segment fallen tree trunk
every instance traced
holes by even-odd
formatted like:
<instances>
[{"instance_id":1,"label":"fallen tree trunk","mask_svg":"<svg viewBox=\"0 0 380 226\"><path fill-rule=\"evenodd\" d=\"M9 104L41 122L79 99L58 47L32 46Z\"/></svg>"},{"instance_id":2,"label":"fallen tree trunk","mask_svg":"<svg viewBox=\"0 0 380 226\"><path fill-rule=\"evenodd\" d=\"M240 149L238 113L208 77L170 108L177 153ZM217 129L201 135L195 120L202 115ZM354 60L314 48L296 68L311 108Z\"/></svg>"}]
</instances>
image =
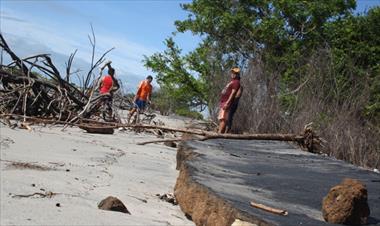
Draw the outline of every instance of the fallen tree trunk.
<instances>
[{"instance_id":1,"label":"fallen tree trunk","mask_svg":"<svg viewBox=\"0 0 380 226\"><path fill-rule=\"evenodd\" d=\"M6 118L13 117L31 120L34 122L64 124L65 128L69 125L82 127L84 128L94 126L95 123L98 128L104 127L108 129L123 128L131 128L154 129L165 131L176 132L201 136L202 137L194 137L186 139L159 140L149 141L138 143L141 145L152 143L156 143L168 141L195 140L205 141L211 139L227 139L250 140L271 140L286 141L297 142L302 147L306 149L310 152L315 152L318 146L321 146L322 139L315 135L310 127L306 126L302 134L219 134L214 132L168 127L163 126L131 124L112 122L101 122L94 120L83 118L79 118L75 121L69 121L71 122L47 119L35 117L31 117L14 114L1 114L0 118Z\"/></svg>"},{"instance_id":2,"label":"fallen tree trunk","mask_svg":"<svg viewBox=\"0 0 380 226\"><path fill-rule=\"evenodd\" d=\"M214 139L231 139L252 140L270 140L289 141L300 141L304 140L302 135L292 134L225 134L209 133L205 135L205 137L201 139L203 140Z\"/></svg>"}]
</instances>

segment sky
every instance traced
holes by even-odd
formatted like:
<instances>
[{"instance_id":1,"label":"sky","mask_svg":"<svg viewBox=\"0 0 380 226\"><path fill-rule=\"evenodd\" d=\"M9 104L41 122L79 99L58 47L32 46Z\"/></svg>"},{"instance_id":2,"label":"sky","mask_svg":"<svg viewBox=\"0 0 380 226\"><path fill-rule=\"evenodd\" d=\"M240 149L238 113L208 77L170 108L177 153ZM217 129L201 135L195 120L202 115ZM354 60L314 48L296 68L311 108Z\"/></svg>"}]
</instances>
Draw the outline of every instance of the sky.
<instances>
[{"instance_id":1,"label":"sky","mask_svg":"<svg viewBox=\"0 0 380 226\"><path fill-rule=\"evenodd\" d=\"M83 74L88 71L92 48L88 39L91 30L90 23L94 27L96 38L96 58L110 48L115 47L107 56L107 60L112 60L118 78L122 80L123 84L127 91L134 91L139 81L145 78L148 74L152 74L142 63L144 55L148 56L165 49L163 41L175 31L174 21L186 19L188 13L180 8L180 4L191 2L182 0L74 0L0 0L0 31L16 54L23 57L41 53L50 53L56 65L62 70L71 52L78 50L74 63L74 69L81 68ZM194 36L189 32L183 34L179 33L175 36L175 40L185 53L194 49L201 40L199 36ZM380 0L357 0L357 12L362 12L376 5L380 5Z\"/></svg>"}]
</instances>

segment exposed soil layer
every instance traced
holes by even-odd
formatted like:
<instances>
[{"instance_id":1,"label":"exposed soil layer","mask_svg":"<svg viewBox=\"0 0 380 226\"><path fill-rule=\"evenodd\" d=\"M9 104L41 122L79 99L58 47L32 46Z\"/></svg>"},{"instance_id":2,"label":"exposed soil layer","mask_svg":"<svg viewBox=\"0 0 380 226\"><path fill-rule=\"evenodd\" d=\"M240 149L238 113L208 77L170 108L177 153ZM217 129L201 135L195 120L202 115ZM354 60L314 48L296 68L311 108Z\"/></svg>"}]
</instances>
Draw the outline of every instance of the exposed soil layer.
<instances>
[{"instance_id":1,"label":"exposed soil layer","mask_svg":"<svg viewBox=\"0 0 380 226\"><path fill-rule=\"evenodd\" d=\"M330 189L344 178L360 179L366 186L368 191L368 201L371 212L368 221L369 225L380 225L380 175L331 158L316 155L302 151L298 148L285 142L271 141L244 141L216 139L204 142L194 141L188 141L181 144L178 149L177 156L177 167L180 171L175 188L175 196L182 210L198 225L212 225L225 226L230 225L237 219L259 225L334 225L324 221L322 214L322 201ZM286 216L282 216L267 212L250 206L251 201L275 208L284 209L290 213Z\"/></svg>"}]
</instances>

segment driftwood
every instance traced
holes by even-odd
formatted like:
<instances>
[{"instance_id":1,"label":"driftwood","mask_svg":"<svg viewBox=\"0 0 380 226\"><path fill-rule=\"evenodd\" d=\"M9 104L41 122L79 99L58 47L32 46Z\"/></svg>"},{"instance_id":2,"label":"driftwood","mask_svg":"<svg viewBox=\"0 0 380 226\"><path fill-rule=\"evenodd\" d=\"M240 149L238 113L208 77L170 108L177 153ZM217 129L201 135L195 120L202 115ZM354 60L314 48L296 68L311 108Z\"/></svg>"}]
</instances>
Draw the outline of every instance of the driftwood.
<instances>
[{"instance_id":1,"label":"driftwood","mask_svg":"<svg viewBox=\"0 0 380 226\"><path fill-rule=\"evenodd\" d=\"M102 126L91 124L81 124L83 125L78 125L78 127L85 130L89 133L109 134L113 134L114 132L114 128L112 127Z\"/></svg>"},{"instance_id":2,"label":"driftwood","mask_svg":"<svg viewBox=\"0 0 380 226\"><path fill-rule=\"evenodd\" d=\"M94 90L97 88L97 81L93 72L104 62L106 54L110 52L113 48L105 52L98 60L94 60L95 48L95 36L92 28L92 39L90 41L93 48L91 67L85 78L82 78L81 84L74 84L71 78L72 74L77 74L79 81L81 79L77 71L72 72L71 67L76 53L76 49L70 56L66 65L65 73L61 73L54 64L49 54L40 54L28 57L23 59L17 56L10 48L2 34L0 34L0 45L2 52L8 54L13 61L7 65L0 65L0 113L24 115L24 117L29 116L52 117L59 121L71 120L81 113L80 117L90 117L97 114L102 98L91 98Z\"/></svg>"},{"instance_id":3,"label":"driftwood","mask_svg":"<svg viewBox=\"0 0 380 226\"><path fill-rule=\"evenodd\" d=\"M78 119L72 122L61 121L43 118L33 117L11 114L2 114L0 117L9 120L9 117L19 118L24 118L24 120L29 120L35 123L48 123L61 124L75 126L88 130L94 129L99 131L103 130L110 131L116 128L131 128L152 129L164 131L177 132L187 134L197 135L196 137L175 139L164 139L141 142L137 144L142 145L153 143L157 143L171 141L198 140L203 141L211 139L229 139L252 140L273 140L297 142L302 148L306 149L310 152L315 152L322 144L323 140L315 135L310 125L306 125L302 134L220 134L213 132L191 129L175 128L163 126L133 124L129 124L113 122L100 122L95 120L83 118Z\"/></svg>"},{"instance_id":4,"label":"driftwood","mask_svg":"<svg viewBox=\"0 0 380 226\"><path fill-rule=\"evenodd\" d=\"M251 206L268 212L276 214L285 216L289 214L288 213L286 210L278 209L264 205L265 204L254 203L256 202L251 201L250 204Z\"/></svg>"},{"instance_id":5,"label":"driftwood","mask_svg":"<svg viewBox=\"0 0 380 226\"><path fill-rule=\"evenodd\" d=\"M56 195L61 193L56 193L49 191L44 193L38 192L36 192L32 194L24 195L13 195L12 198L25 198L32 197L37 195L41 197L42 198L46 198L44 197L51 198Z\"/></svg>"}]
</instances>

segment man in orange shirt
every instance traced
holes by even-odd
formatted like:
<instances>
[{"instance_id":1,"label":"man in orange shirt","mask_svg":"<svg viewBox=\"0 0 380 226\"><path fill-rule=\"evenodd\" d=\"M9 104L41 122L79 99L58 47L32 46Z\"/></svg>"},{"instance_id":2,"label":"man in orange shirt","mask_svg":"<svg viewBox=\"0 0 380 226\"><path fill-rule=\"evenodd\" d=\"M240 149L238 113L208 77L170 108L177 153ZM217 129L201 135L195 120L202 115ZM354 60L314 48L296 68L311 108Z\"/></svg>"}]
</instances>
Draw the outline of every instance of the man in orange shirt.
<instances>
[{"instance_id":1,"label":"man in orange shirt","mask_svg":"<svg viewBox=\"0 0 380 226\"><path fill-rule=\"evenodd\" d=\"M138 87L138 89L133 101L134 103L134 105L128 116L128 118L127 120L129 124L131 118L136 111L138 110L138 113L144 110L147 102L150 103L150 98L152 91L152 87L151 83L153 79L153 77L149 75L145 80L141 81Z\"/></svg>"}]
</instances>

